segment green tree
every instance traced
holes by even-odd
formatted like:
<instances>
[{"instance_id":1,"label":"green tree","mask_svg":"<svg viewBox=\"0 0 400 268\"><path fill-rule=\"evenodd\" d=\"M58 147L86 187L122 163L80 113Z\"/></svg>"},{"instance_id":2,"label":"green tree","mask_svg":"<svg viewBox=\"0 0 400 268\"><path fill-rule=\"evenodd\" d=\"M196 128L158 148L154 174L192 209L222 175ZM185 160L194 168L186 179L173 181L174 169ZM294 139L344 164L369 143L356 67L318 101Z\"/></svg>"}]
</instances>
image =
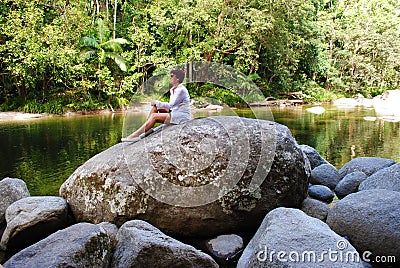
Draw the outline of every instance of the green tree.
<instances>
[{"instance_id":1,"label":"green tree","mask_svg":"<svg viewBox=\"0 0 400 268\"><path fill-rule=\"evenodd\" d=\"M261 61L260 75L263 79L262 86L266 89L266 94L270 94L274 95L279 92L298 91L306 89L311 81L318 82L318 77L326 71L321 54L322 38L317 22L318 2L314 1L290 1L281 0L268 3L265 7L274 19L272 28L269 35L264 37L263 49L260 52L260 63Z\"/></svg>"},{"instance_id":2,"label":"green tree","mask_svg":"<svg viewBox=\"0 0 400 268\"><path fill-rule=\"evenodd\" d=\"M361 0L353 1L345 0L341 1L328 2L325 10L320 13L320 24L325 34L328 54L331 60L332 71L327 80L331 87L338 86L348 94L362 93L369 96L379 94L388 89L395 89L399 87L400 75L400 26L400 2L389 0Z\"/></svg>"},{"instance_id":3,"label":"green tree","mask_svg":"<svg viewBox=\"0 0 400 268\"><path fill-rule=\"evenodd\" d=\"M100 69L102 65L108 65L107 59L110 59L117 64L122 71L126 71L126 62L120 54L122 51L121 45L126 44L128 40L121 38L115 38L109 39L110 33L108 29L101 18L96 21L98 25L97 32L97 37L91 37L85 36L80 39L80 44L82 47L81 54L84 58L89 59L94 58L98 65L98 69Z\"/></svg>"},{"instance_id":4,"label":"green tree","mask_svg":"<svg viewBox=\"0 0 400 268\"><path fill-rule=\"evenodd\" d=\"M158 69L184 62L195 61L212 61L230 65L247 74L255 74L259 66L258 56L263 44L264 37L268 35L271 25L271 17L266 10L260 10L256 1L237 0L233 1L159 1L148 2L126 1L122 7L123 17L122 21L133 22L122 26L126 30L123 35L128 37L130 41L130 47L124 55L131 64L131 71L125 79L132 81L131 85L140 84L146 77Z\"/></svg>"},{"instance_id":5,"label":"green tree","mask_svg":"<svg viewBox=\"0 0 400 268\"><path fill-rule=\"evenodd\" d=\"M110 61L115 63L119 68L123 72L127 70L125 59L119 54L123 51L121 45L126 44L128 40L121 38L110 38L111 35L109 30L102 19L97 19L97 30L95 36L89 37L87 36L80 38L81 52L82 57L89 60L93 59L94 63L98 66L95 75L98 80L98 85L100 90L108 95L108 104L112 110L113 109L111 103L111 96L115 94L119 102L120 101L124 92L118 85L120 83L115 84L115 80L116 75L113 76L112 71L113 69L110 63Z\"/></svg>"},{"instance_id":6,"label":"green tree","mask_svg":"<svg viewBox=\"0 0 400 268\"><path fill-rule=\"evenodd\" d=\"M2 60L1 80L7 91L0 97L8 106L4 109L21 109L27 101L36 99L42 104L54 99L61 103L70 96L74 96L71 91L76 89L75 82L84 72L74 67L78 64L76 41L80 35L79 29L83 29L87 22L83 7L78 4L67 4L63 1L44 2L40 1L2 0L0 7L1 15L0 26L0 56ZM21 100L16 103L11 103L16 100Z\"/></svg>"},{"instance_id":7,"label":"green tree","mask_svg":"<svg viewBox=\"0 0 400 268\"><path fill-rule=\"evenodd\" d=\"M357 93L373 96L386 90L399 88L400 78L400 2L393 0L298 0L294 1L282 0L271 1L239 0L220 1L216 0L161 0L149 1L145 0L47 1L0 0L0 93L1 109L20 109L28 104L27 110L51 102L77 109L104 108L107 100L111 106L123 106L132 93L149 77L165 67L192 61L211 61L229 65L254 79L266 96L275 96L292 91L302 91L312 98L327 100L342 92L351 95ZM198 95L211 95L213 90L209 87L202 88L194 87Z\"/></svg>"}]
</instances>

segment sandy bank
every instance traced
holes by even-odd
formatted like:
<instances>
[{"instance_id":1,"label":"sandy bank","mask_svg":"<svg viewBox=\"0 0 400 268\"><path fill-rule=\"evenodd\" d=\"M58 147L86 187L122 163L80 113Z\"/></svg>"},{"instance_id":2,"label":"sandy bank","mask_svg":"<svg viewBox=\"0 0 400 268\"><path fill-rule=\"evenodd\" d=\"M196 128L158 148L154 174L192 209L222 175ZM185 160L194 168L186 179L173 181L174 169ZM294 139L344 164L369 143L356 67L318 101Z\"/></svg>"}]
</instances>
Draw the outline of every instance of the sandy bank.
<instances>
[{"instance_id":1,"label":"sandy bank","mask_svg":"<svg viewBox=\"0 0 400 268\"><path fill-rule=\"evenodd\" d=\"M0 112L0 122L9 121L14 121L25 120L41 118L48 116L44 114L34 114L19 112Z\"/></svg>"}]
</instances>

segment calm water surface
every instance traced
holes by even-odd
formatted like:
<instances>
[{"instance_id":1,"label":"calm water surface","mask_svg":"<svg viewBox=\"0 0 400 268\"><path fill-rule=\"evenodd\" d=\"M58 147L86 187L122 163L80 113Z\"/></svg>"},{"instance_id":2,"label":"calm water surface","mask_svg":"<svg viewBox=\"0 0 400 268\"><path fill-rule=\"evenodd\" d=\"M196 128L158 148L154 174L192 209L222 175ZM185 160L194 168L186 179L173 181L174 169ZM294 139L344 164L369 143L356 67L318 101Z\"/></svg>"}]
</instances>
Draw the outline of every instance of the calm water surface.
<instances>
[{"instance_id":1,"label":"calm water surface","mask_svg":"<svg viewBox=\"0 0 400 268\"><path fill-rule=\"evenodd\" d=\"M57 117L28 121L0 122L0 179L6 177L15 177L25 180L32 195L58 195L58 190L61 184L72 174L75 169L96 154L119 142L123 134L124 118L124 114L110 114L106 115L66 117ZM364 108L348 109L339 109L333 105L324 106L326 111L319 115L307 112L306 107L272 108L273 115L276 122L284 124L289 128L299 144L307 144L315 148L322 156L339 169L352 158L364 156L375 156L389 158L400 163L400 123L386 122L379 119L374 121L364 120L375 116L374 110ZM250 109L232 110L217 113L197 113L194 117L203 117L211 115L236 113L241 116L248 117L254 117ZM133 128L141 124L145 116L140 116L136 122L130 120ZM263 108L257 112L258 118L263 117ZM265 112L265 118L270 117Z\"/></svg>"}]
</instances>

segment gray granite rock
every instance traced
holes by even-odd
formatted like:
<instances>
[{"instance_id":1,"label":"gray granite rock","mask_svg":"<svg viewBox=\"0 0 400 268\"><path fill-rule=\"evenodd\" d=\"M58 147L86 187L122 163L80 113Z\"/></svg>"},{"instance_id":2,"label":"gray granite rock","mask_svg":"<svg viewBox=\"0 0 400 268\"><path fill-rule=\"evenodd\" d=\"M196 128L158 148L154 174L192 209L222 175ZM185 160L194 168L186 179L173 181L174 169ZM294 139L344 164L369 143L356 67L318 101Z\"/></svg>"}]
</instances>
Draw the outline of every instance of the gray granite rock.
<instances>
[{"instance_id":1,"label":"gray granite rock","mask_svg":"<svg viewBox=\"0 0 400 268\"><path fill-rule=\"evenodd\" d=\"M309 196L318 200L322 201L326 203L330 203L333 201L334 197L334 193L329 187L321 185L310 185L309 188L308 192Z\"/></svg>"},{"instance_id":2,"label":"gray granite rock","mask_svg":"<svg viewBox=\"0 0 400 268\"><path fill-rule=\"evenodd\" d=\"M322 164L312 170L311 172L310 183L318 185L323 185L328 187L331 189L335 189L336 186L341 179L340 175L336 168L330 164Z\"/></svg>"},{"instance_id":3,"label":"gray granite rock","mask_svg":"<svg viewBox=\"0 0 400 268\"><path fill-rule=\"evenodd\" d=\"M367 251L372 253L370 260L375 256L395 256L397 260L400 260L400 192L381 189L376 189L372 190L366 190L351 194L341 200L328 212L327 223L335 232L348 238L360 254Z\"/></svg>"},{"instance_id":4,"label":"gray granite rock","mask_svg":"<svg viewBox=\"0 0 400 268\"><path fill-rule=\"evenodd\" d=\"M301 209L304 212L309 216L316 218L320 220L325 221L328 214L329 208L329 206L325 203L321 201L308 197L303 202Z\"/></svg>"},{"instance_id":5,"label":"gray granite rock","mask_svg":"<svg viewBox=\"0 0 400 268\"><path fill-rule=\"evenodd\" d=\"M233 266L233 260L241 253L244 248L244 243L242 237L234 234L227 235L220 235L215 238L208 240L206 244L208 251L221 265L229 265L232 261Z\"/></svg>"},{"instance_id":6,"label":"gray granite rock","mask_svg":"<svg viewBox=\"0 0 400 268\"><path fill-rule=\"evenodd\" d=\"M193 247L180 242L166 235L156 228L148 223L140 220L133 220L125 223L121 226L118 232L116 249L113 256L111 267L157 267L161 268L178 267L208 267L206 268L218 267L217 263L208 255L197 250Z\"/></svg>"},{"instance_id":7,"label":"gray granite rock","mask_svg":"<svg viewBox=\"0 0 400 268\"><path fill-rule=\"evenodd\" d=\"M11 204L6 211L6 219L7 225L1 239L0 245L2 249L14 252L33 244L58 230L67 227L68 223L68 207L66 202L63 198L47 196L45 197L27 197L19 200Z\"/></svg>"},{"instance_id":8,"label":"gray granite rock","mask_svg":"<svg viewBox=\"0 0 400 268\"><path fill-rule=\"evenodd\" d=\"M326 267L333 268L352 267L363 268L362 264L354 256L358 256L354 247L340 236L331 230L327 224L315 218L308 216L300 210L289 208L278 208L268 213L257 232L248 244L238 262L237 268L273 267L275 268L300 267L315 268ZM352 256L341 262L327 254L329 250L336 251L337 256Z\"/></svg>"},{"instance_id":9,"label":"gray granite rock","mask_svg":"<svg viewBox=\"0 0 400 268\"><path fill-rule=\"evenodd\" d=\"M366 179L360 183L358 190L360 191L364 190L379 189L384 189L396 191L400 192L400 163L398 163L385 168L380 170L376 172Z\"/></svg>"},{"instance_id":10,"label":"gray granite rock","mask_svg":"<svg viewBox=\"0 0 400 268\"><path fill-rule=\"evenodd\" d=\"M345 164L339 171L341 178L344 178L346 175L351 173L355 171L360 171L364 173L368 176L369 176L381 169L388 167L396 163L394 161L390 159L374 157L358 157L360 158L355 158Z\"/></svg>"},{"instance_id":11,"label":"gray granite rock","mask_svg":"<svg viewBox=\"0 0 400 268\"><path fill-rule=\"evenodd\" d=\"M184 237L208 237L226 233L237 233L241 231L255 231L267 212L279 206L299 207L307 195L308 179L311 171L307 160L287 127L270 121L249 119L229 116L218 116L193 120L181 125L170 126L135 143L120 143L93 157L76 170L60 188L60 195L67 200L77 220L97 223L105 221L120 225L133 218L143 220L150 223L169 235Z\"/></svg>"},{"instance_id":12,"label":"gray granite rock","mask_svg":"<svg viewBox=\"0 0 400 268\"><path fill-rule=\"evenodd\" d=\"M318 166L324 164L329 164L329 162L327 161L322 157L320 155L314 148L308 145L300 145L301 150L304 152L309 160L311 167L311 169L313 169Z\"/></svg>"},{"instance_id":13,"label":"gray granite rock","mask_svg":"<svg viewBox=\"0 0 400 268\"><path fill-rule=\"evenodd\" d=\"M337 185L335 188L335 193L340 200L349 194L357 192L360 184L363 181L367 178L367 175L360 171L356 171L346 175Z\"/></svg>"},{"instance_id":14,"label":"gray granite rock","mask_svg":"<svg viewBox=\"0 0 400 268\"><path fill-rule=\"evenodd\" d=\"M56 267L109 267L112 254L115 245L112 237L108 235L110 228L106 231L102 226L88 223L78 223L67 228L56 232L44 239L12 256L8 261L3 264L4 268L9 268Z\"/></svg>"},{"instance_id":15,"label":"gray granite rock","mask_svg":"<svg viewBox=\"0 0 400 268\"><path fill-rule=\"evenodd\" d=\"M0 202L0 230L5 223L5 213L7 208L14 202L25 197L31 196L24 181L16 178L5 178L0 181L0 197L1 195ZM0 235L1 237L1 232Z\"/></svg>"},{"instance_id":16,"label":"gray granite rock","mask_svg":"<svg viewBox=\"0 0 400 268\"><path fill-rule=\"evenodd\" d=\"M97 224L101 229L103 231L107 234L108 237L112 240L113 244L117 245L116 244L116 239L118 231L118 227L115 225L111 223L107 222L104 222Z\"/></svg>"}]
</instances>

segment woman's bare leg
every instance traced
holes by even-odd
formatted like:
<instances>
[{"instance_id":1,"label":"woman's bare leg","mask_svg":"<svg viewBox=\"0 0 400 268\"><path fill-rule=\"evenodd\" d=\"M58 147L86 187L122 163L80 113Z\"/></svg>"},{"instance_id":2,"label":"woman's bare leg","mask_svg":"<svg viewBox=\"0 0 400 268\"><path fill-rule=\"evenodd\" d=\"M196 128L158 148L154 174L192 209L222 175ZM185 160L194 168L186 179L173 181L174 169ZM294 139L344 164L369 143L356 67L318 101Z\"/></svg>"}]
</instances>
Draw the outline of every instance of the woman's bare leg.
<instances>
[{"instance_id":1,"label":"woman's bare leg","mask_svg":"<svg viewBox=\"0 0 400 268\"><path fill-rule=\"evenodd\" d=\"M148 120L152 114L157 113L158 113L157 108L155 105L153 105L146 119Z\"/></svg>"},{"instance_id":2,"label":"woman's bare leg","mask_svg":"<svg viewBox=\"0 0 400 268\"><path fill-rule=\"evenodd\" d=\"M152 128L156 123L169 123L170 121L170 114L168 113L150 113L148 120L137 130L126 138L128 139L132 139L138 137L139 137L139 135L146 132Z\"/></svg>"}]
</instances>

